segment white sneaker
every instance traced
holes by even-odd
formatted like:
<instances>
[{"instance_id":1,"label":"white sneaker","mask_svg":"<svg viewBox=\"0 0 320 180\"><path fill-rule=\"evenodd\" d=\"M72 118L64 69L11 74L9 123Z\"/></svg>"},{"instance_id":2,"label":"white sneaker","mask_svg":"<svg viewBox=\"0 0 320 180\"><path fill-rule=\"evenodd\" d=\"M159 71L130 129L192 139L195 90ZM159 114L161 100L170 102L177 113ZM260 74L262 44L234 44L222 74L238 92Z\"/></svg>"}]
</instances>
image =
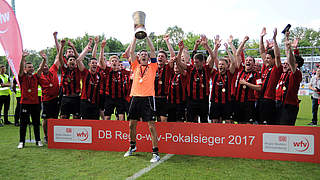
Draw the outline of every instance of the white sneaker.
<instances>
[{"instance_id":1,"label":"white sneaker","mask_svg":"<svg viewBox=\"0 0 320 180\"><path fill-rule=\"evenodd\" d=\"M43 145L41 141L37 141L36 144L38 147L43 147Z\"/></svg>"},{"instance_id":2,"label":"white sneaker","mask_svg":"<svg viewBox=\"0 0 320 180\"><path fill-rule=\"evenodd\" d=\"M158 162L160 160L160 156L156 154L153 154L153 156L151 160L150 161L151 163Z\"/></svg>"},{"instance_id":3,"label":"white sneaker","mask_svg":"<svg viewBox=\"0 0 320 180\"><path fill-rule=\"evenodd\" d=\"M22 142L20 142L17 147L19 149L25 148L24 147L24 143Z\"/></svg>"},{"instance_id":4,"label":"white sneaker","mask_svg":"<svg viewBox=\"0 0 320 180\"><path fill-rule=\"evenodd\" d=\"M137 148L136 149L136 145L135 148L131 149L131 146L129 149L124 155L124 157L132 156L133 154L133 152L135 152Z\"/></svg>"},{"instance_id":5,"label":"white sneaker","mask_svg":"<svg viewBox=\"0 0 320 180\"><path fill-rule=\"evenodd\" d=\"M44 143L47 144L48 144L47 137L44 137L43 140Z\"/></svg>"}]
</instances>

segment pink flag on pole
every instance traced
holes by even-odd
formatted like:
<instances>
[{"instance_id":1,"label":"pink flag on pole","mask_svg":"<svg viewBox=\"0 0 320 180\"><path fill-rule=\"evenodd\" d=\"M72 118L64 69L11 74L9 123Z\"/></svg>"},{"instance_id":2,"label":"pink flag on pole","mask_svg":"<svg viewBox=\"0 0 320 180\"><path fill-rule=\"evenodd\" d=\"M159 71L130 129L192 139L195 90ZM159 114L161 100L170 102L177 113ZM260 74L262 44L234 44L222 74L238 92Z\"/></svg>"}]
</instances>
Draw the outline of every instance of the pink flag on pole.
<instances>
[{"instance_id":1,"label":"pink flag on pole","mask_svg":"<svg viewBox=\"0 0 320 180\"><path fill-rule=\"evenodd\" d=\"M20 63L22 56L22 51L23 49L21 36L19 26L13 10L8 3L4 0L0 0L0 42L3 48L7 58L8 62L13 73L15 77L18 77L19 67L20 69ZM18 82L18 78L16 78L17 80Z\"/></svg>"}]
</instances>

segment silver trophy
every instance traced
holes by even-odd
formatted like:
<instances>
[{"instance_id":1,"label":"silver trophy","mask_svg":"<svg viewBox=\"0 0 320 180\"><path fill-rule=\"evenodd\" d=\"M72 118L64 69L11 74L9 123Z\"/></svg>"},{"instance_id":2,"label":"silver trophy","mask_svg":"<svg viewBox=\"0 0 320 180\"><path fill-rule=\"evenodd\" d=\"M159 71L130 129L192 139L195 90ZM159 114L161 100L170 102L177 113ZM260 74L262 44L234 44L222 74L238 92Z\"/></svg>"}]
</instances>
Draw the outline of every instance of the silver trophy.
<instances>
[{"instance_id":1,"label":"silver trophy","mask_svg":"<svg viewBox=\"0 0 320 180\"><path fill-rule=\"evenodd\" d=\"M138 39L144 39L147 35L145 27L145 18L146 16L144 12L140 11L137 11L133 13L134 26L135 36Z\"/></svg>"}]
</instances>

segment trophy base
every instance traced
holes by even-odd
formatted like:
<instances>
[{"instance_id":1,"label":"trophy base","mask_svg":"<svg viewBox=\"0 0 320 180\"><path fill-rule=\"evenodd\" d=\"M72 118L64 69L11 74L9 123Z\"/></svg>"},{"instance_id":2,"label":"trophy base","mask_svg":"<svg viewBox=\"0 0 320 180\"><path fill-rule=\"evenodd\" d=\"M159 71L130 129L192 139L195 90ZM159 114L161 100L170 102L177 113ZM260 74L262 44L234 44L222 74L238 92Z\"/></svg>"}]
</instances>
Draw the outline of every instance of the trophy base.
<instances>
[{"instance_id":1,"label":"trophy base","mask_svg":"<svg viewBox=\"0 0 320 180\"><path fill-rule=\"evenodd\" d=\"M135 37L138 39L143 39L147 36L146 32L142 31L137 32L135 33Z\"/></svg>"}]
</instances>

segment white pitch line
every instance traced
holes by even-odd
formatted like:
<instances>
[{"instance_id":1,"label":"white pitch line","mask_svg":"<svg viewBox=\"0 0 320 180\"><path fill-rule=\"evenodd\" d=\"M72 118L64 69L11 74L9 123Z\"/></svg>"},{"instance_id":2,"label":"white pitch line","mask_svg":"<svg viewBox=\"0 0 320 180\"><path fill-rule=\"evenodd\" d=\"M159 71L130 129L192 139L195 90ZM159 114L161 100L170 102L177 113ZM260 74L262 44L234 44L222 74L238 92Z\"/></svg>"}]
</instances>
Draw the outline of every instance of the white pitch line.
<instances>
[{"instance_id":1,"label":"white pitch line","mask_svg":"<svg viewBox=\"0 0 320 180\"><path fill-rule=\"evenodd\" d=\"M130 177L129 177L125 180L134 180L146 173L150 171L150 170L154 168L163 162L167 160L173 156L175 155L173 154L168 154L166 155L157 162L155 163L153 163L149 166L139 171Z\"/></svg>"}]
</instances>

